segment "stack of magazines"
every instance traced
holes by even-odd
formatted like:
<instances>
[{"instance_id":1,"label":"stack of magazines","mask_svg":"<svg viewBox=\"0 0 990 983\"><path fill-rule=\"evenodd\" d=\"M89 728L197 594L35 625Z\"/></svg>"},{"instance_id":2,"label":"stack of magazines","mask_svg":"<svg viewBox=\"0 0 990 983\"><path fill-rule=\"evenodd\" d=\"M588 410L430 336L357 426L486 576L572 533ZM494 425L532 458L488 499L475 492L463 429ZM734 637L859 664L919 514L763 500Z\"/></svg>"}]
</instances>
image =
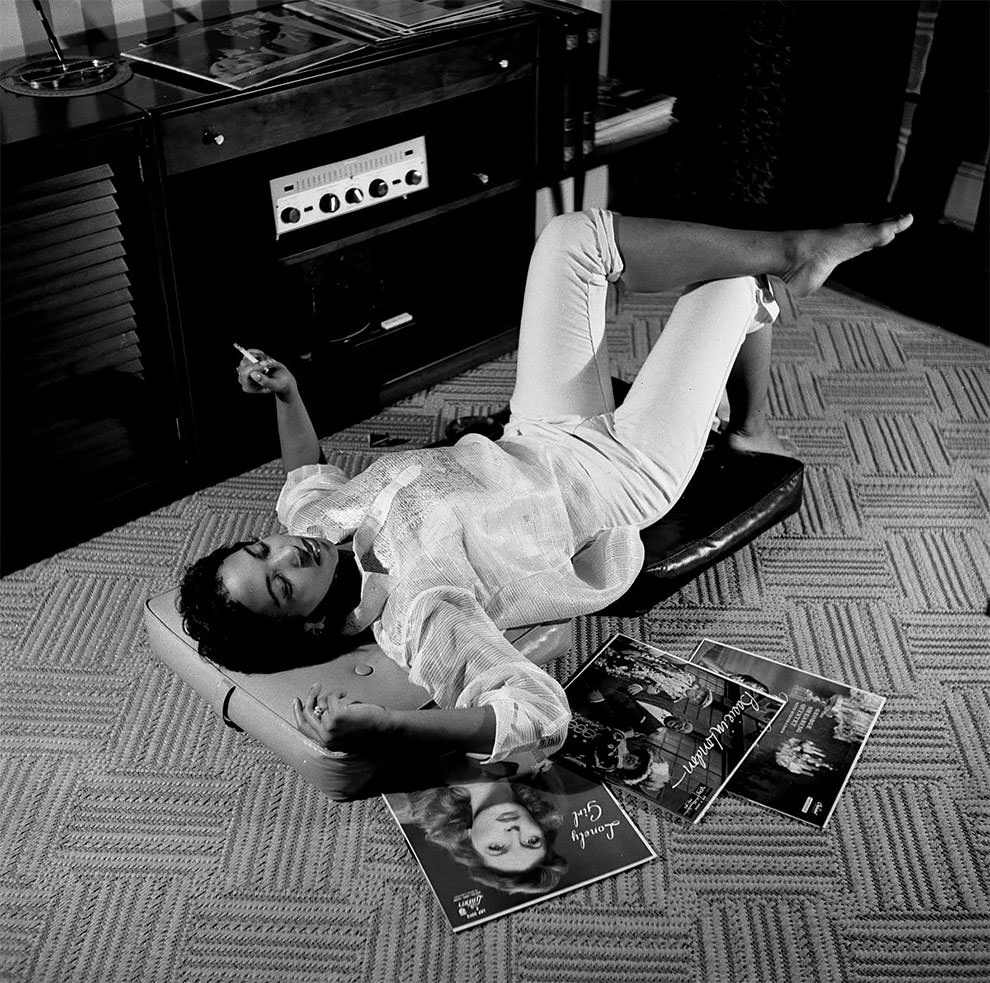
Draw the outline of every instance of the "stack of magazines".
<instances>
[{"instance_id":1,"label":"stack of magazines","mask_svg":"<svg viewBox=\"0 0 990 983\"><path fill-rule=\"evenodd\" d=\"M667 131L676 121L673 114L675 97L636 85L627 84L616 78L600 77L598 87L595 132L595 145L601 147L629 139L654 135Z\"/></svg>"},{"instance_id":2,"label":"stack of magazines","mask_svg":"<svg viewBox=\"0 0 990 983\"><path fill-rule=\"evenodd\" d=\"M489 17L502 11L502 0L295 0L284 5L286 9L324 26L346 32L357 38L376 43L404 38Z\"/></svg>"},{"instance_id":3,"label":"stack of magazines","mask_svg":"<svg viewBox=\"0 0 990 983\"><path fill-rule=\"evenodd\" d=\"M629 794L683 823L697 824L724 791L821 830L827 825L885 702L884 698L708 638L701 641L688 661L628 636L616 633L566 686L573 717L564 746L548 761L509 760L491 766L451 755L433 760L401 790L383 797L455 933L653 861L657 854L614 793Z\"/></svg>"}]
</instances>

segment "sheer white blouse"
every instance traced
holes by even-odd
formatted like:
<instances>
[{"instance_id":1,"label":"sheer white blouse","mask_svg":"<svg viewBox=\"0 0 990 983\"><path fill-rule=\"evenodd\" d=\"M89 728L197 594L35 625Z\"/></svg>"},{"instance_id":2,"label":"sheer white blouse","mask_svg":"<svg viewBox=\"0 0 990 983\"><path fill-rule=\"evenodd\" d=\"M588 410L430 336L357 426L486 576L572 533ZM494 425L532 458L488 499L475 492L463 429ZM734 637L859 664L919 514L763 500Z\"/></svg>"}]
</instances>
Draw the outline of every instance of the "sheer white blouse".
<instances>
[{"instance_id":1,"label":"sheer white blouse","mask_svg":"<svg viewBox=\"0 0 990 983\"><path fill-rule=\"evenodd\" d=\"M361 602L349 621L354 632L370 625L381 650L409 671L411 681L426 688L440 708L492 706L496 720L496 737L489 763L524 754L543 759L562 746L570 716L566 696L558 682L517 652L502 634L502 630L592 613L622 595L642 568L643 548L636 525L606 526L611 509L603 502L598 469L574 452L571 436L548 440L509 435L497 443L471 434L452 447L407 451L384 456L351 480L333 465L308 465L290 472L277 502L278 517L290 534L318 536L339 544L351 538L362 577Z\"/></svg>"}]
</instances>

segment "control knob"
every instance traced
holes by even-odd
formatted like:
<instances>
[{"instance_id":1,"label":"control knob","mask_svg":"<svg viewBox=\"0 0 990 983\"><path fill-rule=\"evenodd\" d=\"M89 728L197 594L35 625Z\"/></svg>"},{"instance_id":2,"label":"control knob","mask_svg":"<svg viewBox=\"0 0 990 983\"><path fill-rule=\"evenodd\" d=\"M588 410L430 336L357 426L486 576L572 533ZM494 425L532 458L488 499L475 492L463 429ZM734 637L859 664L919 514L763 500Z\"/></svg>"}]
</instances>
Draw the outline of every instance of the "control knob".
<instances>
[{"instance_id":1,"label":"control knob","mask_svg":"<svg viewBox=\"0 0 990 983\"><path fill-rule=\"evenodd\" d=\"M388 184L381 178L373 180L369 188L370 195L375 198L380 198L385 196L388 192Z\"/></svg>"},{"instance_id":2,"label":"control knob","mask_svg":"<svg viewBox=\"0 0 990 983\"><path fill-rule=\"evenodd\" d=\"M333 213L339 210L340 206L339 198L334 194L330 193L326 193L319 199L319 207L322 212L327 213Z\"/></svg>"},{"instance_id":3,"label":"control knob","mask_svg":"<svg viewBox=\"0 0 990 983\"><path fill-rule=\"evenodd\" d=\"M352 186L345 194L345 199L348 203L355 204L360 203L363 199L363 192L358 188Z\"/></svg>"},{"instance_id":4,"label":"control knob","mask_svg":"<svg viewBox=\"0 0 990 983\"><path fill-rule=\"evenodd\" d=\"M288 207L283 209L280 216L283 223L287 224L291 224L299 222L301 215L299 209L292 207Z\"/></svg>"},{"instance_id":5,"label":"control knob","mask_svg":"<svg viewBox=\"0 0 990 983\"><path fill-rule=\"evenodd\" d=\"M405 182L409 185L417 185L422 182L423 176L419 170L413 169L406 173L405 178Z\"/></svg>"}]
</instances>

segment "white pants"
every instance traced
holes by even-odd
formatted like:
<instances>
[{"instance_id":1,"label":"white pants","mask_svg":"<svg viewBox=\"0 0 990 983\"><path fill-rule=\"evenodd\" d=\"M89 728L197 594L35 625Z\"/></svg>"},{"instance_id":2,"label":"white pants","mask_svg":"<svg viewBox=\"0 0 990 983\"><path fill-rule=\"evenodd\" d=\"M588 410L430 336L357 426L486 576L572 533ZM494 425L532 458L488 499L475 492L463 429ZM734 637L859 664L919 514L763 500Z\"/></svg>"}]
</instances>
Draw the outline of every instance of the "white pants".
<instances>
[{"instance_id":1,"label":"white pants","mask_svg":"<svg viewBox=\"0 0 990 983\"><path fill-rule=\"evenodd\" d=\"M607 283L619 280L625 266L615 237L612 212L595 209L554 218L540 235L531 260L524 299L516 379L507 434L536 436L565 445L603 490L611 512L605 521L646 526L660 518L680 496L697 467L717 412L732 365L747 334L773 321L780 312L771 295L752 276L717 280L689 289L679 300L620 408L614 406L605 329Z\"/></svg>"}]
</instances>

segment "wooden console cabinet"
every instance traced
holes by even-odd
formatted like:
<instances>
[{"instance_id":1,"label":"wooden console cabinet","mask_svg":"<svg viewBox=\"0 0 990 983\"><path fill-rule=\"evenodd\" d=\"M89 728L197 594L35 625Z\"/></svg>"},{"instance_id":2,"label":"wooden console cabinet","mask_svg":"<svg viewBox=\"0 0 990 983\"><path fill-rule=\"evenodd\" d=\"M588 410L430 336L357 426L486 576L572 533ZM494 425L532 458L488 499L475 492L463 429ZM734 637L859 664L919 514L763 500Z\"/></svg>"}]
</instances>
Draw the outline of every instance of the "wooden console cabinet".
<instances>
[{"instance_id":1,"label":"wooden console cabinet","mask_svg":"<svg viewBox=\"0 0 990 983\"><path fill-rule=\"evenodd\" d=\"M261 348L291 365L300 378L319 433L331 433L444 376L513 348L535 218L535 68L538 36L534 21L524 17L372 57L301 82L152 110L167 234L173 325L183 372L183 446L190 470L200 482L214 481L277 455L278 447L268 401L245 399L234 384L233 369L239 359L231 343ZM287 174L325 168L419 138L425 142L429 186L407 194L392 194L375 204L278 235L269 183ZM370 176L359 174L352 186L367 199L375 193ZM407 323L388 331L380 326L398 317Z\"/></svg>"}]
</instances>

